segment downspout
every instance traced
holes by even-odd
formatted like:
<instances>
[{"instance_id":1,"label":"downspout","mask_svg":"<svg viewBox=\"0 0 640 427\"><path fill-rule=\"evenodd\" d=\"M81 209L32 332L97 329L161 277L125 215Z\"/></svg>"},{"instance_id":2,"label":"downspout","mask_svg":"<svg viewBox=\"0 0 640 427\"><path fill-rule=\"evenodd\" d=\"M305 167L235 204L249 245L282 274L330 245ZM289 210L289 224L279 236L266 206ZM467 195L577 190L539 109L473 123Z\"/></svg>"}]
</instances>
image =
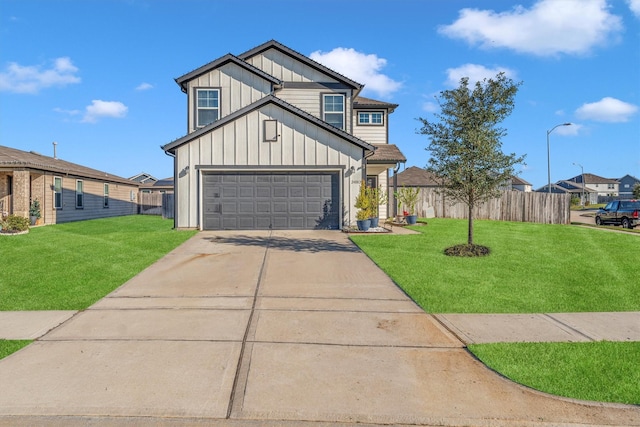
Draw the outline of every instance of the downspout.
<instances>
[{"instance_id":1,"label":"downspout","mask_svg":"<svg viewBox=\"0 0 640 427\"><path fill-rule=\"evenodd\" d=\"M397 186L397 172L399 171L400 167L400 162L398 162L393 170L394 174L393 179L393 197L388 199L393 200L393 207L392 211L393 215L393 218L396 218L398 214L397 211L397 202L396 198Z\"/></svg>"},{"instance_id":2,"label":"downspout","mask_svg":"<svg viewBox=\"0 0 640 427\"><path fill-rule=\"evenodd\" d=\"M177 156L173 153L165 150L165 154L173 158L174 168L174 195L173 199L174 199L173 207L174 223L174 229L178 229L177 224L178 218L176 206L178 198L178 187L176 157Z\"/></svg>"}]
</instances>

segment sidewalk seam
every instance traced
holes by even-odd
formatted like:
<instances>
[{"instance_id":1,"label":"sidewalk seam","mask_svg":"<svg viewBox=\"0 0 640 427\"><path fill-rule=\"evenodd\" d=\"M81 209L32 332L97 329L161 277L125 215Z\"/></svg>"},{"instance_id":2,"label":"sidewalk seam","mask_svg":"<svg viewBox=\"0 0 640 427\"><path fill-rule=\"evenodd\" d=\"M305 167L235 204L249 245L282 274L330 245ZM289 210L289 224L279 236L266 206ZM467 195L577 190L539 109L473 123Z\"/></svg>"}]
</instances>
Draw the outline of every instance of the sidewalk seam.
<instances>
[{"instance_id":1,"label":"sidewalk seam","mask_svg":"<svg viewBox=\"0 0 640 427\"><path fill-rule=\"evenodd\" d=\"M252 326L256 308L260 287L262 282L266 264L267 256L271 243L271 239L273 235L273 231L269 232L268 240L263 257L253 298L253 300L250 312L242 342L235 374L234 381L232 386L228 408L227 407L226 419L230 419L234 411L234 407L237 406L236 401L240 385L240 380L243 375L243 371L242 369L244 364L245 352L247 349L248 339ZM241 388L244 390L246 386L246 377ZM253 343L249 343L249 347L253 348ZM250 363L250 359L246 362Z\"/></svg>"}]
</instances>

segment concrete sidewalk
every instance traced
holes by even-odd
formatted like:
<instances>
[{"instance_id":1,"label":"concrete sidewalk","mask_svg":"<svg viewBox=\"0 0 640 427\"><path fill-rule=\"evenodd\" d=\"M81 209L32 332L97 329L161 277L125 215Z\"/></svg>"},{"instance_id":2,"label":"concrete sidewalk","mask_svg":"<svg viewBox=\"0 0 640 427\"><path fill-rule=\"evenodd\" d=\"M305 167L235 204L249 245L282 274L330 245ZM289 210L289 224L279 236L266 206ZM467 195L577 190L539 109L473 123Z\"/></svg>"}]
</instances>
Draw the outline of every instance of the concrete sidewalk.
<instances>
[{"instance_id":1,"label":"concrete sidewalk","mask_svg":"<svg viewBox=\"0 0 640 427\"><path fill-rule=\"evenodd\" d=\"M467 353L462 342L435 317L424 313L402 291L340 232L202 232L84 312L77 313L32 344L0 361L0 425L181 425L248 426L369 424L474 426L541 425L640 425L640 407L579 401L552 397L517 385L495 374ZM471 334L468 329L460 329L455 335Z\"/></svg>"},{"instance_id":2,"label":"concrete sidewalk","mask_svg":"<svg viewBox=\"0 0 640 427\"><path fill-rule=\"evenodd\" d=\"M614 341L640 341L640 312L598 312L594 313L555 313L533 314L438 314L432 315L464 344L510 342L567 342ZM77 311L18 311L16 312L0 312L0 339L29 340L40 338L75 315ZM197 301L167 299L163 308L172 308L171 304L200 303L199 308L216 308L213 300ZM123 309L128 303L131 308L135 308L138 301L134 299L120 301L109 298L100 302L98 307L103 307L118 301L118 309ZM301 305L310 302L303 299L297 302ZM248 304L248 299L243 301L244 306ZM233 299L237 304L241 300ZM156 299L156 304L162 300Z\"/></svg>"}]
</instances>

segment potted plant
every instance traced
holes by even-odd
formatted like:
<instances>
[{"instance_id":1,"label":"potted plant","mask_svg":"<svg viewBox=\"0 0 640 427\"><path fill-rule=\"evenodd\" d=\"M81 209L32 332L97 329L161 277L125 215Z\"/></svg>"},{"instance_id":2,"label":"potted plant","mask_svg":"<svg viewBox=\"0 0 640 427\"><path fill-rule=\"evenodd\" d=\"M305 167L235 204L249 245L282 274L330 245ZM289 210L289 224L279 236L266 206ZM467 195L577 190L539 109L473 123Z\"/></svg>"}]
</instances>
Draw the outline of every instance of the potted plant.
<instances>
[{"instance_id":1,"label":"potted plant","mask_svg":"<svg viewBox=\"0 0 640 427\"><path fill-rule=\"evenodd\" d=\"M383 191L382 187L378 186L377 188L369 188L369 191L371 199L371 218L370 216L371 223L371 227L378 227L379 221L379 206L386 204L388 199L387 195L385 191Z\"/></svg>"},{"instance_id":2,"label":"potted plant","mask_svg":"<svg viewBox=\"0 0 640 427\"><path fill-rule=\"evenodd\" d=\"M415 224L417 221L417 215L415 209L417 203L420 189L416 188L406 187L402 187L397 194L399 205L401 204L405 206L406 210L404 212L405 217L407 224Z\"/></svg>"},{"instance_id":3,"label":"potted plant","mask_svg":"<svg viewBox=\"0 0 640 427\"><path fill-rule=\"evenodd\" d=\"M358 229L362 231L366 231L370 228L371 224L371 219L372 201L370 189L367 188L363 180L361 183L359 192L356 199L355 206L358 210L356 213L356 217Z\"/></svg>"},{"instance_id":4,"label":"potted plant","mask_svg":"<svg viewBox=\"0 0 640 427\"><path fill-rule=\"evenodd\" d=\"M33 200L30 206L29 213L30 217L31 225L35 225L37 221L41 218L41 212L40 205L39 201L37 199Z\"/></svg>"}]
</instances>

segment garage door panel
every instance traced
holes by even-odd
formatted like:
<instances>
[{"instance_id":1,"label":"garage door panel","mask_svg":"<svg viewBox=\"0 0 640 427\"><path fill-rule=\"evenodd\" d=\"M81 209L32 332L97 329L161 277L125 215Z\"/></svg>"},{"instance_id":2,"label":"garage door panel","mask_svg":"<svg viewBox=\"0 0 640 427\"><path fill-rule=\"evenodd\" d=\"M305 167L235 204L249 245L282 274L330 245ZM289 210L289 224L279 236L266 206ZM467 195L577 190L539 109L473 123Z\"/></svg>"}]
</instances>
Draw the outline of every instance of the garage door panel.
<instances>
[{"instance_id":1,"label":"garage door panel","mask_svg":"<svg viewBox=\"0 0 640 427\"><path fill-rule=\"evenodd\" d=\"M204 209L203 228L210 229L337 229L339 221L338 209L332 206L339 206L339 177L338 173L293 171L265 173L255 172L228 172L203 176L203 199Z\"/></svg>"}]
</instances>

